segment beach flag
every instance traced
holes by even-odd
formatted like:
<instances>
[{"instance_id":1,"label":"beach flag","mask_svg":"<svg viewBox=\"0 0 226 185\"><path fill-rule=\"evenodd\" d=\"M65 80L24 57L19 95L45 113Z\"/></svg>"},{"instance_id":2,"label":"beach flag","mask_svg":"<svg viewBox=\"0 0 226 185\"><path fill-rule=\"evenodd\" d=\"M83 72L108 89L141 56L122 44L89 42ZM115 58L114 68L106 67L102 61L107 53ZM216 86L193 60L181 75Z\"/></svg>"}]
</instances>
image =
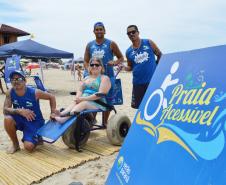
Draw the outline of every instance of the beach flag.
<instances>
[{"instance_id":1,"label":"beach flag","mask_svg":"<svg viewBox=\"0 0 226 185\"><path fill-rule=\"evenodd\" d=\"M7 87L10 88L11 86L10 78L9 77L12 72L16 70L20 70L20 59L21 57L17 55L13 55L12 57L8 57L6 60L5 66L5 70L4 68L5 72L4 79Z\"/></svg>"},{"instance_id":2,"label":"beach flag","mask_svg":"<svg viewBox=\"0 0 226 185\"><path fill-rule=\"evenodd\" d=\"M141 104L134 118L131 128L117 157L107 180L106 185L225 185L226 183L226 92L226 67L225 63L226 57L226 45L169 54L163 55Z\"/></svg>"}]
</instances>

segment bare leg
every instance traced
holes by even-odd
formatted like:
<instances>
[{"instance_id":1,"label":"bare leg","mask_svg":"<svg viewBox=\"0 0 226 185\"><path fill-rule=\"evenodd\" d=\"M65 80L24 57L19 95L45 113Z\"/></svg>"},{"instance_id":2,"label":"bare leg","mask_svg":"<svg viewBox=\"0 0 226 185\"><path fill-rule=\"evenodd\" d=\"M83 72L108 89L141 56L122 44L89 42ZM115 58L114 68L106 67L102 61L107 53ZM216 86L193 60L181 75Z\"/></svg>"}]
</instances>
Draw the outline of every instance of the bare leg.
<instances>
[{"instance_id":1,"label":"bare leg","mask_svg":"<svg viewBox=\"0 0 226 185\"><path fill-rule=\"evenodd\" d=\"M6 116L4 120L4 127L6 131L12 142L12 145L7 151L8 154L12 154L19 150L20 150L19 142L17 137L16 130L16 126L15 126L16 124L12 117L8 116Z\"/></svg>"},{"instance_id":2,"label":"bare leg","mask_svg":"<svg viewBox=\"0 0 226 185\"><path fill-rule=\"evenodd\" d=\"M65 115L70 112L71 112L71 111L76 105L76 103L74 102L70 105L64 110L60 113L61 116Z\"/></svg>"},{"instance_id":3,"label":"bare leg","mask_svg":"<svg viewBox=\"0 0 226 185\"><path fill-rule=\"evenodd\" d=\"M75 105L70 112L73 114L75 112L80 112L86 109L97 109L95 106L86 101L84 101L80 103ZM58 116L54 118L56 119L55 120L59 122L59 123L63 123L69 119L71 117L66 116L68 117L62 117ZM62 113L61 115L63 115Z\"/></svg>"},{"instance_id":4,"label":"bare leg","mask_svg":"<svg viewBox=\"0 0 226 185\"><path fill-rule=\"evenodd\" d=\"M103 123L106 127L107 123L110 113L110 111L107 111L103 112Z\"/></svg>"},{"instance_id":5,"label":"bare leg","mask_svg":"<svg viewBox=\"0 0 226 185\"><path fill-rule=\"evenodd\" d=\"M69 116L65 117L63 117L58 116L54 118L56 119L55 120L60 123L64 123L66 121L70 118Z\"/></svg>"},{"instance_id":6,"label":"bare leg","mask_svg":"<svg viewBox=\"0 0 226 185\"><path fill-rule=\"evenodd\" d=\"M74 101L73 103L66 108L66 109L59 113L61 114L59 116L55 116L54 118L57 122L62 123L63 123L70 118L70 116L64 117L60 117L63 116L69 113L70 111L71 113L71 111L76 105L76 104Z\"/></svg>"},{"instance_id":7,"label":"bare leg","mask_svg":"<svg viewBox=\"0 0 226 185\"><path fill-rule=\"evenodd\" d=\"M78 104L75 106L74 107L71 111L72 113L75 112L80 112L86 109L98 109L98 108L87 101L82 101L82 102Z\"/></svg>"}]
</instances>

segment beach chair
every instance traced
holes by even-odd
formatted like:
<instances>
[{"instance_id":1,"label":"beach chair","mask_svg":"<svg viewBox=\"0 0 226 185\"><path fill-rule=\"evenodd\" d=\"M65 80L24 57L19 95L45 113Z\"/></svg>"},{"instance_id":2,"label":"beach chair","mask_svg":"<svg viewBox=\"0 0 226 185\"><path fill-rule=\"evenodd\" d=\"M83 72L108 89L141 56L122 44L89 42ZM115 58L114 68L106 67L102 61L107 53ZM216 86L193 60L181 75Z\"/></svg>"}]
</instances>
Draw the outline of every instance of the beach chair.
<instances>
[{"instance_id":1,"label":"beach chair","mask_svg":"<svg viewBox=\"0 0 226 185\"><path fill-rule=\"evenodd\" d=\"M27 76L25 72L23 70L20 64L20 56L16 55L11 56L13 57L8 57L6 60L4 70L4 79L6 86L7 89L11 87L11 84L9 76L10 76L11 72L16 71L14 70L18 70L23 72L25 76ZM37 75L32 75L34 76L29 76L32 77L34 79L35 85L36 86L33 86L28 84L28 86L29 86L39 89L43 91L47 91L47 90L44 86L39 76Z\"/></svg>"},{"instance_id":2,"label":"beach chair","mask_svg":"<svg viewBox=\"0 0 226 185\"><path fill-rule=\"evenodd\" d=\"M63 142L70 148L76 149L78 151L85 145L89 137L91 131L102 129L106 129L107 136L111 144L116 145L121 145L123 142L127 134L130 127L131 123L130 119L125 114L121 113L117 113L116 109L115 109L114 105L123 105L123 100L121 84L121 79L116 79L118 72L111 80L112 85L111 89L106 97L108 103L104 103L98 100L95 101L99 104L106 107L107 111L114 111L115 114L111 116L106 127L103 122L103 111L99 109L100 110L86 110L81 112L74 115L68 120L64 124L51 120L49 120L44 126L39 129L37 133L37 137L42 138L44 142L50 143L54 143L58 138L62 137ZM96 113L98 112L102 112L102 124L96 124L91 117L92 117L92 113Z\"/></svg>"},{"instance_id":3,"label":"beach chair","mask_svg":"<svg viewBox=\"0 0 226 185\"><path fill-rule=\"evenodd\" d=\"M47 92L47 90L44 86L44 85L41 80L39 76L37 75L33 75L29 76L32 77L36 85L36 88L41 90Z\"/></svg>"}]
</instances>

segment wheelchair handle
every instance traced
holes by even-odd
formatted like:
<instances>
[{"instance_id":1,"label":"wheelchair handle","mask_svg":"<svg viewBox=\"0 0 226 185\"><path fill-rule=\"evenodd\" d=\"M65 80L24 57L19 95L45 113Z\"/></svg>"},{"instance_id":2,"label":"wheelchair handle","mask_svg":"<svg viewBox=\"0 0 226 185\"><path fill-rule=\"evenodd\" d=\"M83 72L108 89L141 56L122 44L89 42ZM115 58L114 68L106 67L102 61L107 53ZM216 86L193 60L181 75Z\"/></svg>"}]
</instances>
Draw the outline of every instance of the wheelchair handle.
<instances>
[{"instance_id":1,"label":"wheelchair handle","mask_svg":"<svg viewBox=\"0 0 226 185\"><path fill-rule=\"evenodd\" d=\"M114 65L117 67L118 67L118 68L115 75L114 76L115 80L116 78L120 72L123 68L123 65L117 64L118 65ZM108 74L108 71L107 70L108 64L105 64L106 74Z\"/></svg>"},{"instance_id":2,"label":"wheelchair handle","mask_svg":"<svg viewBox=\"0 0 226 185\"><path fill-rule=\"evenodd\" d=\"M115 77L115 79L123 68L123 65L118 65L120 64L116 65L118 68L117 73L116 71Z\"/></svg>"}]
</instances>

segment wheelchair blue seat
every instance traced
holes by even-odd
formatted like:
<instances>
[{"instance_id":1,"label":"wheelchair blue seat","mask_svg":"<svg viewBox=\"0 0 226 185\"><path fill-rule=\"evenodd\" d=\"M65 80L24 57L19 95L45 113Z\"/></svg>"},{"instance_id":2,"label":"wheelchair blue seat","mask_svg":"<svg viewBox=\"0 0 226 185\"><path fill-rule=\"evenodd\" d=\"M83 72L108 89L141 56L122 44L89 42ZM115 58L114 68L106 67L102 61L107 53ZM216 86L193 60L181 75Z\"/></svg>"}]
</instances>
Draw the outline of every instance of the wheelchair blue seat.
<instances>
[{"instance_id":1,"label":"wheelchair blue seat","mask_svg":"<svg viewBox=\"0 0 226 185\"><path fill-rule=\"evenodd\" d=\"M64 123L59 123L55 121L50 120L43 126L37 131L37 135L43 138L42 139L42 140L48 143L52 143L56 141L66 130L68 128L76 121L77 117L78 116L72 116L71 118Z\"/></svg>"},{"instance_id":2,"label":"wheelchair blue seat","mask_svg":"<svg viewBox=\"0 0 226 185\"><path fill-rule=\"evenodd\" d=\"M54 121L50 120L45 123L45 125L40 128L37 132L37 137L42 137L42 140L45 142L50 143L54 143L58 138L62 136L65 131L73 124L76 122L78 116L71 116L67 121L63 123L59 123L56 121ZM86 110L80 113L79 116L85 115L85 114L93 112L99 112L103 111L98 109L96 110Z\"/></svg>"}]
</instances>

